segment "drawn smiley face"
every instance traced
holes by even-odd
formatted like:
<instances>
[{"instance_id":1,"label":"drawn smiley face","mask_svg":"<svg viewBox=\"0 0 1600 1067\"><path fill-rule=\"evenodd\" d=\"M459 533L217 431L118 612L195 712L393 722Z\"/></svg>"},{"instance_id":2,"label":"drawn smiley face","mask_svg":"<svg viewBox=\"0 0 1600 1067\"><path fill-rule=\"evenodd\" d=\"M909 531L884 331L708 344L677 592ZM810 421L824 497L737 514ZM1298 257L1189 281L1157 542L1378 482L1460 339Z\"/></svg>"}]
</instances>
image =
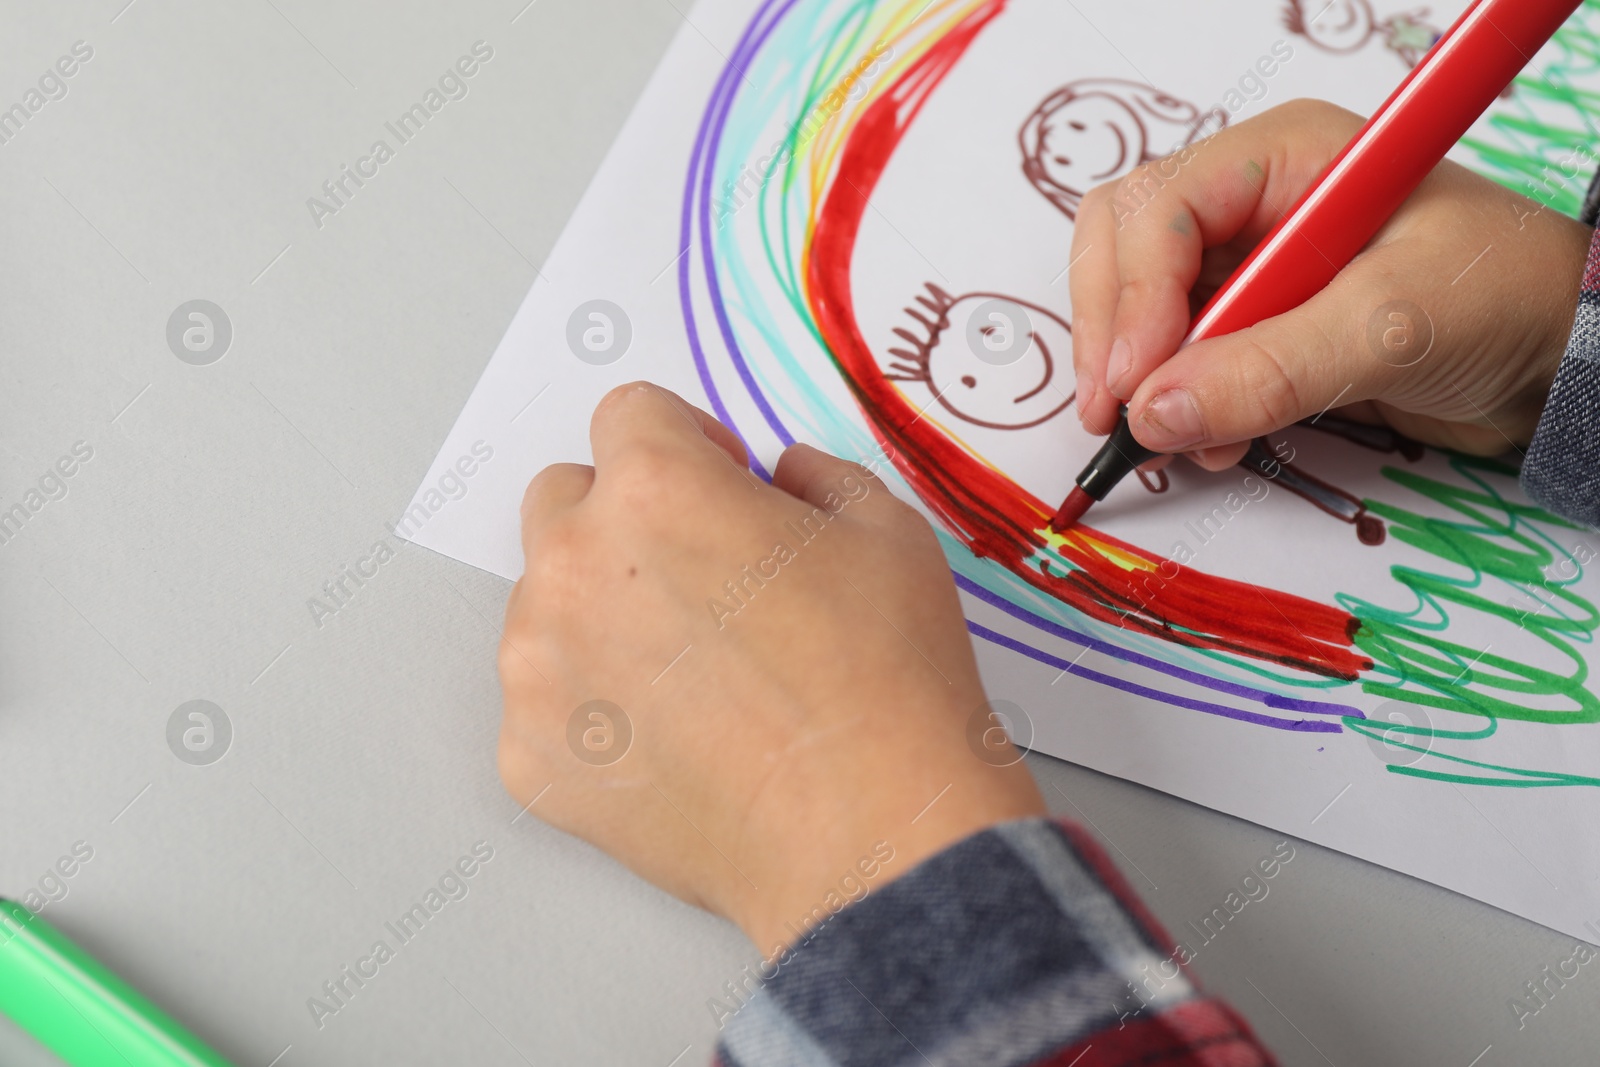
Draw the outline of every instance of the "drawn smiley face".
<instances>
[{"instance_id":1,"label":"drawn smiley face","mask_svg":"<svg viewBox=\"0 0 1600 1067\"><path fill-rule=\"evenodd\" d=\"M1154 148L1164 153L1193 142L1199 135L1226 125L1226 112L1218 108L1206 114L1192 104L1149 85L1124 79L1092 78L1071 82L1050 93L1025 121L1018 136L1023 172L1031 184L1070 218L1075 218L1080 201L1090 189L1119 177L1155 158Z\"/></svg>"},{"instance_id":2,"label":"drawn smiley face","mask_svg":"<svg viewBox=\"0 0 1600 1067\"><path fill-rule=\"evenodd\" d=\"M938 405L954 416L972 424L1000 430L1021 430L1044 423L1071 405L1073 393L1059 389L1054 381L1058 367L1071 367L1071 331L1065 320L1044 307L997 292L974 292L954 297L931 283L916 301L919 307L905 309L921 330L895 329L895 333L912 347L889 350L897 359L887 376L896 380L924 382Z\"/></svg>"},{"instance_id":3,"label":"drawn smiley face","mask_svg":"<svg viewBox=\"0 0 1600 1067\"><path fill-rule=\"evenodd\" d=\"M1292 32L1304 35L1315 46L1329 52L1345 53L1357 50L1377 31L1377 21L1368 0L1317 0L1309 6L1302 0L1291 0L1284 14L1285 25Z\"/></svg>"},{"instance_id":4,"label":"drawn smiley face","mask_svg":"<svg viewBox=\"0 0 1600 1067\"><path fill-rule=\"evenodd\" d=\"M1070 100L1050 115L1040 131L1041 141L1039 159L1048 180L1060 188L1085 191L1121 174L1143 160L1146 152L1145 131L1139 117L1127 103L1108 94L1090 93Z\"/></svg>"}]
</instances>

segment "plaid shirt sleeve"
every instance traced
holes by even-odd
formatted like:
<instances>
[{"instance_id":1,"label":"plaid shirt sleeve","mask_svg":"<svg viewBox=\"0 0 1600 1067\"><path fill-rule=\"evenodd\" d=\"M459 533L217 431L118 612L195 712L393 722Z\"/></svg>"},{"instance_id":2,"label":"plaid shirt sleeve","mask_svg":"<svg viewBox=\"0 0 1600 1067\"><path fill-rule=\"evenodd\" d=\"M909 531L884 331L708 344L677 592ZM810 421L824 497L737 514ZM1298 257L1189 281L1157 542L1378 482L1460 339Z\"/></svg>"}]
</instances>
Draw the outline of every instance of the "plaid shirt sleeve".
<instances>
[{"instance_id":1,"label":"plaid shirt sleeve","mask_svg":"<svg viewBox=\"0 0 1600 1067\"><path fill-rule=\"evenodd\" d=\"M776 973L725 1023L716 1061L722 1067L861 1067L903 1063L1005 1067L1260 1067L1276 1063L1241 1019L1222 1003L1204 995L1183 965L1184 954L1148 913L1099 847L1076 825L1039 818L1003 824L962 841L822 922L778 961Z\"/></svg>"},{"instance_id":2,"label":"plaid shirt sleeve","mask_svg":"<svg viewBox=\"0 0 1600 1067\"><path fill-rule=\"evenodd\" d=\"M1574 327L1542 416L1522 465L1521 485L1533 500L1549 510L1591 526L1600 526L1600 232L1596 236L1586 267ZM1585 221L1593 225L1600 183L1598 179L1585 212Z\"/></svg>"}]
</instances>

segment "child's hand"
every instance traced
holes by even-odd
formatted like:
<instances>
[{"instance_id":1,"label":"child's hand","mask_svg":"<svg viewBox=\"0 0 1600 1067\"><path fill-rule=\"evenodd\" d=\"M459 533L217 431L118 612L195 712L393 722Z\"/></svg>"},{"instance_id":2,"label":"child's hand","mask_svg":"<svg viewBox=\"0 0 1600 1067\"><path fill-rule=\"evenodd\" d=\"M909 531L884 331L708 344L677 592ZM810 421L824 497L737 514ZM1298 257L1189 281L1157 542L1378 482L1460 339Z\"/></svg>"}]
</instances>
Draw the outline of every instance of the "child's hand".
<instances>
[{"instance_id":1,"label":"child's hand","mask_svg":"<svg viewBox=\"0 0 1600 1067\"><path fill-rule=\"evenodd\" d=\"M737 921L764 952L790 942L828 906L905 872L917 861L990 824L1044 812L1032 778L988 722L972 649L946 562L927 523L864 470L801 445L786 452L769 487L748 472L743 446L726 427L667 391L638 383L612 391L595 412L591 432L595 466L552 465L531 482L522 508L528 569L511 594L499 662L506 704L498 764L508 791L541 818L591 841L664 889Z\"/></svg>"},{"instance_id":2,"label":"child's hand","mask_svg":"<svg viewBox=\"0 0 1600 1067\"><path fill-rule=\"evenodd\" d=\"M1190 296L1209 297L1362 126L1360 117L1328 104L1297 100L1229 129L1191 149L1191 158L1148 164L1122 180L1093 190L1083 201L1074 238L1071 284L1078 407L1087 427L1108 433L1120 399L1129 401L1131 429L1140 442L1165 452L1192 451L1201 465L1217 470L1239 461L1247 441L1338 405L1356 417L1385 421L1407 436L1467 452L1490 454L1530 441L1572 326L1591 230L1447 161L1433 173L1365 250L1326 290L1299 309L1239 332L1177 350L1199 305Z\"/></svg>"}]
</instances>

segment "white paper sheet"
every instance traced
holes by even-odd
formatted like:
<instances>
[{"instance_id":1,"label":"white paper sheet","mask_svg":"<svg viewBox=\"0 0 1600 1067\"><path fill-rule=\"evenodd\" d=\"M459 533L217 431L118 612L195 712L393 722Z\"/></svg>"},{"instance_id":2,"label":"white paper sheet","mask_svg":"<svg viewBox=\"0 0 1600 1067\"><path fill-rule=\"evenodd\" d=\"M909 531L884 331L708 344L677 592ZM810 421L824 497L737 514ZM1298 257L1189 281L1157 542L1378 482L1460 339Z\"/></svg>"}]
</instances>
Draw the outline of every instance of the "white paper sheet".
<instances>
[{"instance_id":1,"label":"white paper sheet","mask_svg":"<svg viewBox=\"0 0 1600 1067\"><path fill-rule=\"evenodd\" d=\"M676 390L731 422L767 470L790 439L880 463L885 480L934 519L961 587L986 684L1021 743L1427 879L1579 937L1600 938L1600 858L1587 828L1600 812L1600 709L1586 682L1593 654L1596 535L1530 512L1508 471L1299 426L1271 439L1277 457L1332 488L1332 515L1291 489L1292 475L1206 474L1180 463L1162 494L1130 481L1091 514L1091 534L1051 540L1037 516L980 560L970 548L1035 501L1054 507L1096 445L1072 415L1067 266L1076 196L1083 188L1178 148L1223 116L1231 123L1295 97L1316 95L1368 113L1465 4L1451 0L1422 15L1397 0L1316 0L1308 17L1278 0L1228 0L1193 6L1142 0L886 3L870 11L831 0L701 0L678 35L505 336L396 531L417 543L509 578L522 571L517 509L527 479L548 462L588 460L587 417L608 388L642 377ZM1521 188L1518 159L1552 169L1538 196L1571 210L1594 163L1573 146L1597 141L1549 84L1600 85L1577 56L1600 41L1600 20L1588 15L1551 46L1454 154L1459 161ZM1021 346L980 359L962 339L998 298L1023 325ZM954 446L979 473L948 492L916 467L936 447ZM905 309L948 320L936 335Z\"/></svg>"}]
</instances>

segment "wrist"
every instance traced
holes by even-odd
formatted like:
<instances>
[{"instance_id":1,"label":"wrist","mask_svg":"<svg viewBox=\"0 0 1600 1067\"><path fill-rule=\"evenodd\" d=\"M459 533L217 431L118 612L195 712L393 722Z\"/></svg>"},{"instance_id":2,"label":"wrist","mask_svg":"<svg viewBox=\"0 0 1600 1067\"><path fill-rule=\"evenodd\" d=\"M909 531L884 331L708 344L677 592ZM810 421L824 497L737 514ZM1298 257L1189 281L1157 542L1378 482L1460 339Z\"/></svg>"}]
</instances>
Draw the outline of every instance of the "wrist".
<instances>
[{"instance_id":1,"label":"wrist","mask_svg":"<svg viewBox=\"0 0 1600 1067\"><path fill-rule=\"evenodd\" d=\"M1550 293L1551 305L1543 316L1542 340L1526 367L1514 406L1514 428L1510 433L1519 448L1527 448L1542 416L1547 399L1571 340L1591 246L1594 240L1594 229L1561 216L1555 224L1558 233L1549 250L1562 283Z\"/></svg>"},{"instance_id":2,"label":"wrist","mask_svg":"<svg viewBox=\"0 0 1600 1067\"><path fill-rule=\"evenodd\" d=\"M942 775L924 761L915 772L905 770L853 780L868 783L852 805L830 805L832 811L795 812L772 837L775 843L754 886L745 883L728 913L763 954L772 955L800 941L835 914L914 869L919 863L976 833L1004 822L1048 813L1029 772L1021 762L1009 767L946 767ZM976 762L963 752L958 762Z\"/></svg>"}]
</instances>

